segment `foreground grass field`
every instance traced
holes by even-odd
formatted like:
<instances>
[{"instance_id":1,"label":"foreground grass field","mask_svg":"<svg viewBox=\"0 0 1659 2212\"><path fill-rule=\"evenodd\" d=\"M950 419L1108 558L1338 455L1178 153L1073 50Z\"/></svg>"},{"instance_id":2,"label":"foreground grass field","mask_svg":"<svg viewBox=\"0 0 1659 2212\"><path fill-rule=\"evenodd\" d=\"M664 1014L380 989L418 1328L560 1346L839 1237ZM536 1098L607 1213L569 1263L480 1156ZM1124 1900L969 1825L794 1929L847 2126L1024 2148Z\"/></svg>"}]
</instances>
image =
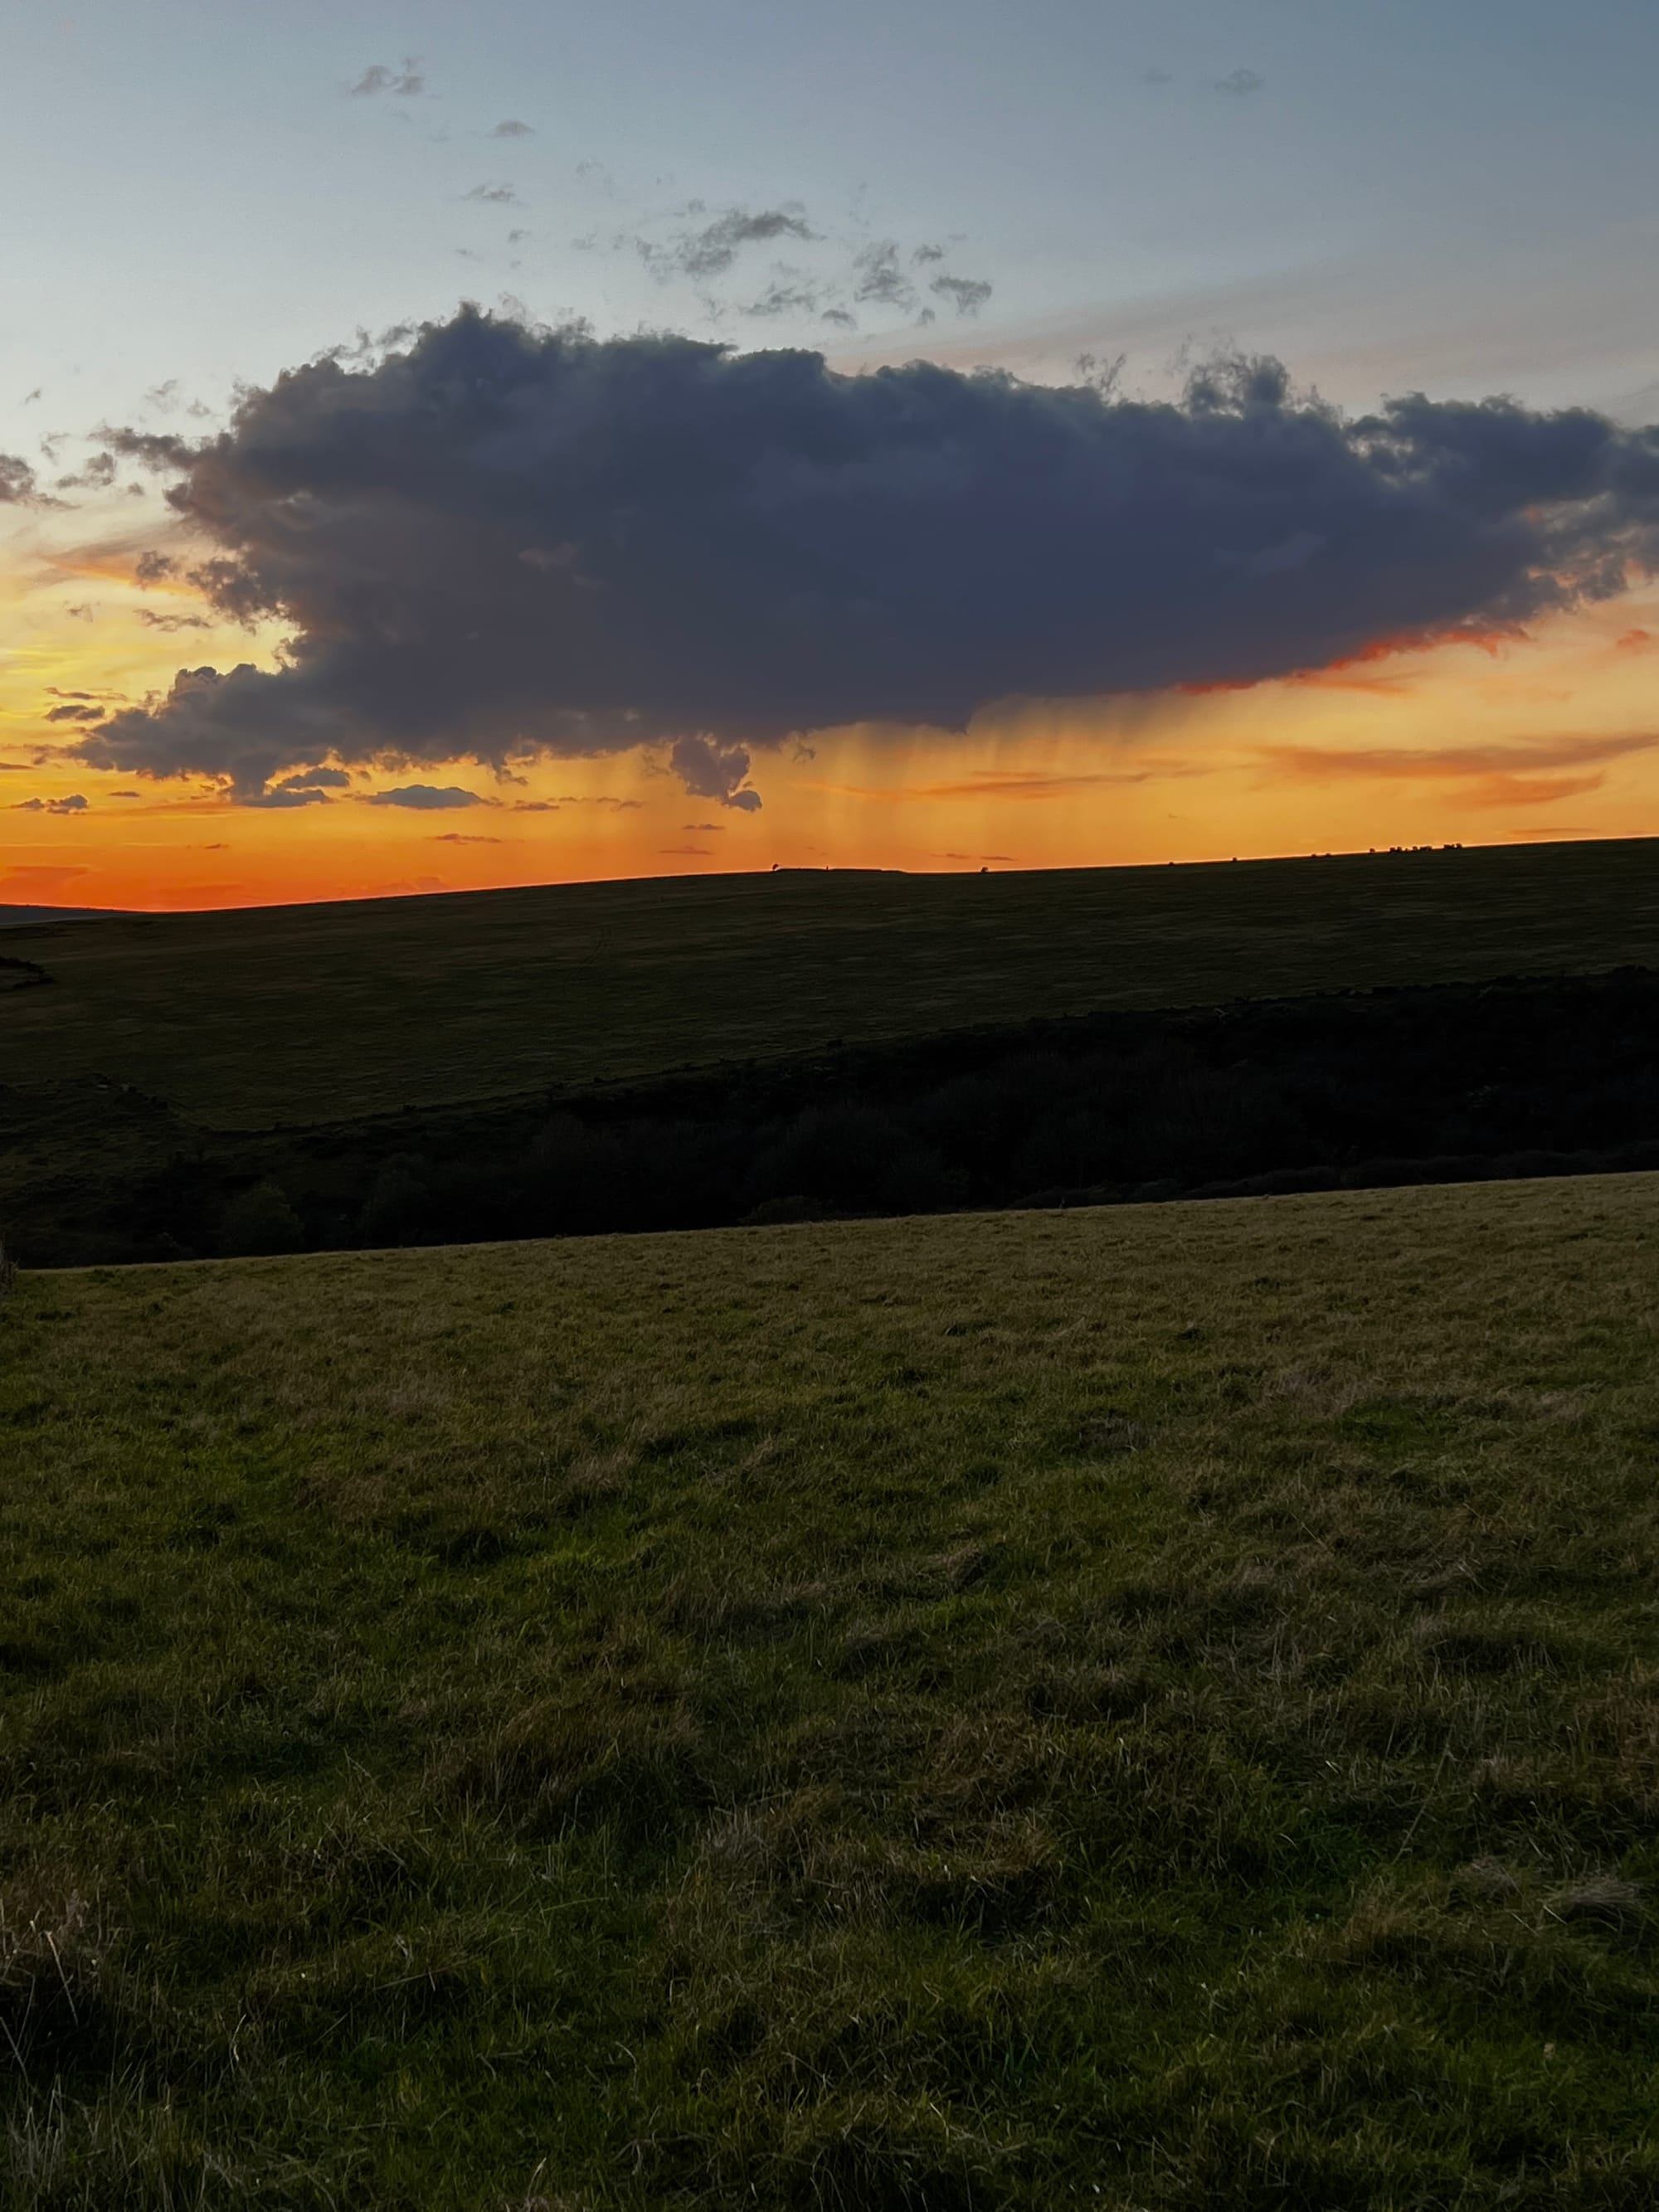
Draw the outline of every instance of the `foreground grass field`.
<instances>
[{"instance_id":1,"label":"foreground grass field","mask_svg":"<svg viewBox=\"0 0 1659 2212\"><path fill-rule=\"evenodd\" d=\"M138 916L6 932L0 966L0 1059L9 1083L38 1086L96 1075L132 1085L217 1128L300 1124L662 1073L665 1070L1110 1008L1188 1006L1301 993L1659 964L1659 842L1653 840L1251 863L962 876L793 873L580 885L234 913Z\"/></svg>"},{"instance_id":2,"label":"foreground grass field","mask_svg":"<svg viewBox=\"0 0 1659 2212\"><path fill-rule=\"evenodd\" d=\"M1659 1525L1658 1177L1588 1181L27 1277L1 1315L0 2065L8 2207L1649 2207L1659 2193Z\"/></svg>"}]
</instances>

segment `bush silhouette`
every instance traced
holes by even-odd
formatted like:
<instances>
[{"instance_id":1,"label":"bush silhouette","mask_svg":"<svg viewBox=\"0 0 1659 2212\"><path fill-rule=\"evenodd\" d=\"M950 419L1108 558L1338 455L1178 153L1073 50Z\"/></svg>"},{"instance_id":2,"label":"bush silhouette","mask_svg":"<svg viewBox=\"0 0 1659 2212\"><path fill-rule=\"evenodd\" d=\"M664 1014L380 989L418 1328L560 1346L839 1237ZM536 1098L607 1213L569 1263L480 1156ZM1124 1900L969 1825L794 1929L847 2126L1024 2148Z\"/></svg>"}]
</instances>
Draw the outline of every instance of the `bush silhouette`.
<instances>
[{"instance_id":1,"label":"bush silhouette","mask_svg":"<svg viewBox=\"0 0 1659 2212\"><path fill-rule=\"evenodd\" d=\"M255 1184L230 1201L221 1220L220 1247L227 1255L235 1256L276 1255L303 1250L307 1242L303 1224L280 1185L268 1179Z\"/></svg>"},{"instance_id":2,"label":"bush silhouette","mask_svg":"<svg viewBox=\"0 0 1659 2212\"><path fill-rule=\"evenodd\" d=\"M425 1161L400 1153L381 1164L358 1220L359 1240L370 1247L418 1243L428 1228L432 1200Z\"/></svg>"}]
</instances>

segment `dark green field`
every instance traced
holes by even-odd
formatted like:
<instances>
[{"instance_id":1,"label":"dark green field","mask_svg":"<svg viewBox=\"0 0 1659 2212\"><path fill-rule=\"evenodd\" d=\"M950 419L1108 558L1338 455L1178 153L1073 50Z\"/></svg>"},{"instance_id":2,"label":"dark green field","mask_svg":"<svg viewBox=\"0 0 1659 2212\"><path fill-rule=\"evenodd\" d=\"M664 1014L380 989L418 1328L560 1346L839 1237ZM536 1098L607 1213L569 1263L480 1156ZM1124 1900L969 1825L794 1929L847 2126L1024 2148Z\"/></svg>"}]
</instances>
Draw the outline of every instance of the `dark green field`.
<instances>
[{"instance_id":1,"label":"dark green field","mask_svg":"<svg viewBox=\"0 0 1659 2212\"><path fill-rule=\"evenodd\" d=\"M1285 861L965 877L804 873L594 884L208 915L136 917L5 932L4 957L36 963L49 986L0 990L0 1082L37 1085L96 1074L139 1089L219 1129L300 1124L655 1074L668 1070L1048 1016L1352 988L1659 964L1659 843L1635 841Z\"/></svg>"},{"instance_id":2,"label":"dark green field","mask_svg":"<svg viewBox=\"0 0 1659 2212\"><path fill-rule=\"evenodd\" d=\"M0 2090L8 2133L0 2204L56 2208L840 2208L840 2212L1457 2207L1636 2212L1659 2199L1659 1177L1575 1182L26 1276L0 1313Z\"/></svg>"}]
</instances>

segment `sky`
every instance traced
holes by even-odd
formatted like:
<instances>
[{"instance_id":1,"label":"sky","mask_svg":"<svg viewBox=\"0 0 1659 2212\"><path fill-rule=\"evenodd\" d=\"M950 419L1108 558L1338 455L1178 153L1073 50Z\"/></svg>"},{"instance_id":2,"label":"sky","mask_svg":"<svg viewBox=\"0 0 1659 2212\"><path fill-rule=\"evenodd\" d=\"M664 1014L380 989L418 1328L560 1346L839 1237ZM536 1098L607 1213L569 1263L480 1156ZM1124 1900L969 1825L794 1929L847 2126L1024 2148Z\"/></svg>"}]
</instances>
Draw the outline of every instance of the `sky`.
<instances>
[{"instance_id":1,"label":"sky","mask_svg":"<svg viewBox=\"0 0 1659 2212\"><path fill-rule=\"evenodd\" d=\"M1634 0L1092 0L785 7L711 1L285 6L98 1L24 13L9 27L0 278L0 901L184 908L775 865L998 869L1659 833L1659 141L1650 124L1659 12Z\"/></svg>"}]
</instances>

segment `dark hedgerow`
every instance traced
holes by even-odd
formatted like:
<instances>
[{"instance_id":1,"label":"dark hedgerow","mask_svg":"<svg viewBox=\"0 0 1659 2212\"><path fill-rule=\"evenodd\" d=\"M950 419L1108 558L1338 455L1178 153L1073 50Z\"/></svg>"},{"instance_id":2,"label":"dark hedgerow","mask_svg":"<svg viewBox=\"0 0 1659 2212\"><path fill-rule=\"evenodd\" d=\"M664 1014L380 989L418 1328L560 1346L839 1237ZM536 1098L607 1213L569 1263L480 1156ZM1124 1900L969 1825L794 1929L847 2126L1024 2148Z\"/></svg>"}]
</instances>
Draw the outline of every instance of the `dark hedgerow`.
<instances>
[{"instance_id":1,"label":"dark hedgerow","mask_svg":"<svg viewBox=\"0 0 1659 2212\"><path fill-rule=\"evenodd\" d=\"M87 1127L71 1157L62 1100L46 1112L0 1092L0 1125L21 1114L18 1160L41 1164L10 1201L21 1249L34 1264L337 1247L380 1247L1031 1205L1066 1206L1626 1170L1659 1164L1659 973L1629 969L1607 975L1349 994L1185 1012L1121 1013L910 1040L568 1095L260 1134L192 1131L156 1103L103 1085L74 1102Z\"/></svg>"}]
</instances>

